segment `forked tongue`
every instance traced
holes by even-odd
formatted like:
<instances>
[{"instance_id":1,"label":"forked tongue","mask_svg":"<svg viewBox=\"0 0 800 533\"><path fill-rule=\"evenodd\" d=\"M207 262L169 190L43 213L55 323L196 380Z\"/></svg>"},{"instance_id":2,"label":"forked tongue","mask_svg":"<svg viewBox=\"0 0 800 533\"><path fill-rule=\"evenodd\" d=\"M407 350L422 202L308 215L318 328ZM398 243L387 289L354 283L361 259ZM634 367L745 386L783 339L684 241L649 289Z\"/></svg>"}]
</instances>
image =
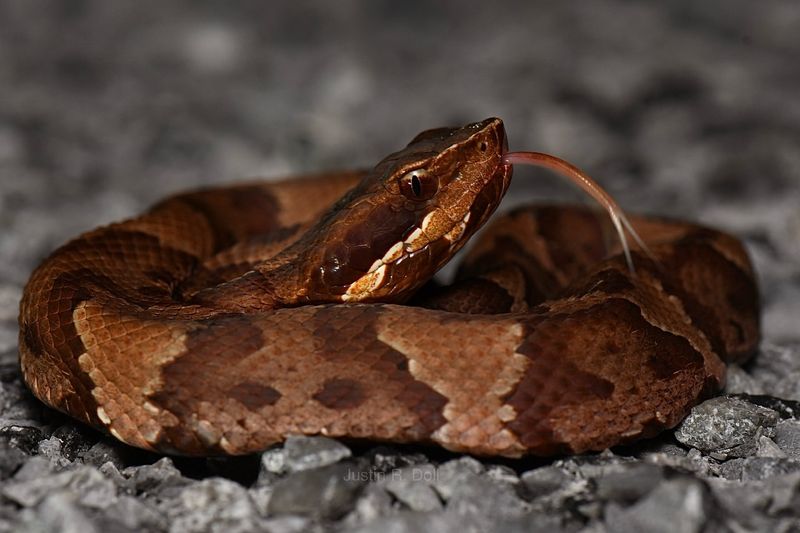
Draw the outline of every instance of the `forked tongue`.
<instances>
[{"instance_id":1,"label":"forked tongue","mask_svg":"<svg viewBox=\"0 0 800 533\"><path fill-rule=\"evenodd\" d=\"M549 169L568 179L579 187L603 207L609 216L620 240L628 267L633 274L635 271L626 233L626 230L643 252L652 257L651 252L630 223L624 213L614 199L596 182L580 169L568 162L555 156L544 153L534 152L515 151L505 153L502 158L503 163L509 165L528 165L542 167Z\"/></svg>"}]
</instances>

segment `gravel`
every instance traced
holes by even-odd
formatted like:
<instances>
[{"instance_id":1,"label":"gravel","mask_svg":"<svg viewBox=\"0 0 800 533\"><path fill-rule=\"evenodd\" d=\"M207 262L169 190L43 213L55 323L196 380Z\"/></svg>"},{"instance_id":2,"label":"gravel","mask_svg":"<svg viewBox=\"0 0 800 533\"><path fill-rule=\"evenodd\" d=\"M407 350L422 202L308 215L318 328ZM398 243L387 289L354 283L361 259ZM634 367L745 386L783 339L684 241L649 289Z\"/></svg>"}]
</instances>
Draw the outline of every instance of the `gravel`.
<instances>
[{"instance_id":1,"label":"gravel","mask_svg":"<svg viewBox=\"0 0 800 533\"><path fill-rule=\"evenodd\" d=\"M675 433L675 438L684 445L693 447L718 459L726 459L730 457L745 457L753 455L760 444L762 438L774 436L774 428L780 418L776 411L755 405L741 399L729 397L718 397L707 401L694 408L688 417L680 424Z\"/></svg>"},{"instance_id":2,"label":"gravel","mask_svg":"<svg viewBox=\"0 0 800 533\"><path fill-rule=\"evenodd\" d=\"M609 0L587 3L445 1L238 3L204 1L144 2L30 0L0 3L0 366L0 531L328 532L358 531L727 532L800 530L800 132L799 8L794 0L633 2ZM296 437L256 457L217 459L167 458L128 448L43 407L24 389L17 366L17 304L30 271L50 250L83 230L134 214L165 195L189 187L374 163L424 128L478 120L492 115L504 117L512 148L552 151L589 170L630 210L685 217L731 230L745 241L760 276L764 337L758 355L746 365L732 367L725 395L700 404L676 430L638 445L573 458L505 460L477 459L434 449ZM574 201L581 197L544 173L520 169L503 209L540 199Z\"/></svg>"}]
</instances>

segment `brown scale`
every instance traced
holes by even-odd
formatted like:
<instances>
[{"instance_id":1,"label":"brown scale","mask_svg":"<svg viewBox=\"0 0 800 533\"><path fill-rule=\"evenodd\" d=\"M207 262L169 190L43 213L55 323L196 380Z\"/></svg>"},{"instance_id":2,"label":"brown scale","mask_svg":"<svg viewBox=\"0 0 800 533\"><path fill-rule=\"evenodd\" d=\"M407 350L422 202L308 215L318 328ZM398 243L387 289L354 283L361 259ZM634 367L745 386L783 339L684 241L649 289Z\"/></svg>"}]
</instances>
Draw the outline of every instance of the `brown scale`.
<instances>
[{"instance_id":1,"label":"brown scale","mask_svg":"<svg viewBox=\"0 0 800 533\"><path fill-rule=\"evenodd\" d=\"M379 441L435 443L449 449L484 455L560 454L596 450L653 435L678 423L693 405L722 387L726 362L744 360L758 341L758 295L749 261L740 243L731 236L683 222L637 217L630 220L648 249L633 247L634 275L619 248L606 249L610 227L592 211L564 206L523 208L495 221L472 248L451 288L428 285L414 296L490 217L510 184L512 163L538 161L583 179L578 170L541 154L508 153L502 121L491 119L459 128L428 130L368 171L321 174L302 179L200 190L168 198L139 217L84 234L54 252L30 277L20 307L20 362L25 382L43 402L137 447L169 453L200 455L252 453L297 433ZM610 209L616 205L586 179L580 183Z\"/></svg>"}]
</instances>

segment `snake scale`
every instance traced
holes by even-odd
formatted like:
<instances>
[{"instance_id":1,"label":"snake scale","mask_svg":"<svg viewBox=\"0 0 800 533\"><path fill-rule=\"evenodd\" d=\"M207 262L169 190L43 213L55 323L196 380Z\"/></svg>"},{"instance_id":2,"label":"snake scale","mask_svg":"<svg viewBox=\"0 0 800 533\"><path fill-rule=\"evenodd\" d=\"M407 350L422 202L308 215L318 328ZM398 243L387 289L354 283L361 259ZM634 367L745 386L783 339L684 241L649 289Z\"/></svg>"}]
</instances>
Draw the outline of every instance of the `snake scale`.
<instances>
[{"instance_id":1,"label":"snake scale","mask_svg":"<svg viewBox=\"0 0 800 533\"><path fill-rule=\"evenodd\" d=\"M759 335L758 294L751 265L741 243L730 235L691 223L644 217L629 219L651 252L633 248L634 273L619 250L605 247L606 230L594 212L582 208L546 206L519 208L489 225L469 250L453 285L444 287L428 281L490 217L508 188L513 167L502 159L508 148L502 120L489 119L462 127L427 130L368 171L332 173L278 182L254 183L193 191L165 199L140 216L85 233L55 251L35 270L25 288L20 311L20 363L25 382L41 401L134 446L166 453L193 455L244 454L262 450L294 433L401 443L434 443L453 451L510 457L578 453L647 438L676 425L697 402L721 390L727 363L742 361L754 351Z\"/></svg>"}]
</instances>

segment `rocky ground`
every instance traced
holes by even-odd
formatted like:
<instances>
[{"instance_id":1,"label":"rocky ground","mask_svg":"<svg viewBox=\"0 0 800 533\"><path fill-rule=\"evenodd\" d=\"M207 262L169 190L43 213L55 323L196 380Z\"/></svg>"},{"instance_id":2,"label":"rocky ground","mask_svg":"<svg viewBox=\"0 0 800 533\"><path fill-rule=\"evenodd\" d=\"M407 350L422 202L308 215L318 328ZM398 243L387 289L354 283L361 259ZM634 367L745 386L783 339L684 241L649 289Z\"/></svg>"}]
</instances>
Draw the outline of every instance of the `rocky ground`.
<instances>
[{"instance_id":1,"label":"rocky ground","mask_svg":"<svg viewBox=\"0 0 800 533\"><path fill-rule=\"evenodd\" d=\"M590 3L358 1L276 3L197 1L0 1L0 531L556 531L616 532L655 531L800 531L800 349L800 41L797 37L800 9L795 1L636 2L605 0ZM181 188L238 179L371 164L427 127L468 122L494 115L505 118L512 148L552 151L591 171L630 210L682 216L726 228L745 239L761 278L764 340L754 362L731 371L727 395L702 403L676 431L638 446L559 460L492 461L409 447L348 446L328 439L294 439L255 458L200 460L159 457L127 448L42 407L22 386L17 367L17 303L29 271L54 247L81 231L137 212L163 195ZM577 197L544 173L519 170L507 206L542 198Z\"/></svg>"}]
</instances>

